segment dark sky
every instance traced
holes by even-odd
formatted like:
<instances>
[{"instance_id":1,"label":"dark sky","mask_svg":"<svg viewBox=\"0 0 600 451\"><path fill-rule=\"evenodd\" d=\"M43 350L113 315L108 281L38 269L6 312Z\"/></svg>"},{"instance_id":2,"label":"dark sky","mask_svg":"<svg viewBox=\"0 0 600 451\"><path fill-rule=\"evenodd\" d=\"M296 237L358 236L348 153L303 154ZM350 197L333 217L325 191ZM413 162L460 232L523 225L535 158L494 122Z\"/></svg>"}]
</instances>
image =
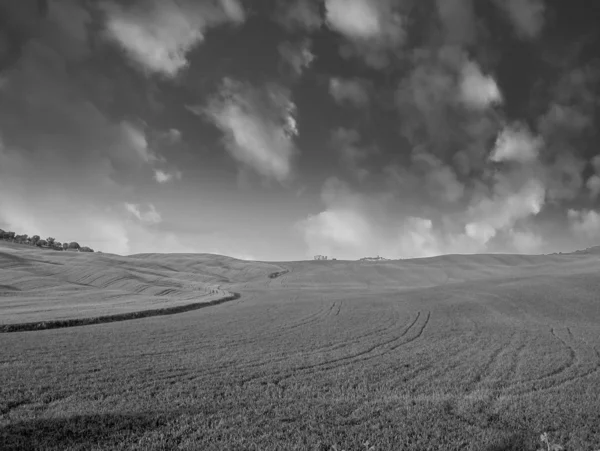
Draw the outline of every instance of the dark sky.
<instances>
[{"instance_id":1,"label":"dark sky","mask_svg":"<svg viewBox=\"0 0 600 451\"><path fill-rule=\"evenodd\" d=\"M398 258L454 253L508 252L541 253L572 250L600 244L600 147L598 110L600 99L600 2L593 0L252 0L103 0L0 0L0 229L78 241L102 251L123 254L146 252L209 252L264 260L295 260L322 254L348 259L377 255Z\"/></svg>"}]
</instances>

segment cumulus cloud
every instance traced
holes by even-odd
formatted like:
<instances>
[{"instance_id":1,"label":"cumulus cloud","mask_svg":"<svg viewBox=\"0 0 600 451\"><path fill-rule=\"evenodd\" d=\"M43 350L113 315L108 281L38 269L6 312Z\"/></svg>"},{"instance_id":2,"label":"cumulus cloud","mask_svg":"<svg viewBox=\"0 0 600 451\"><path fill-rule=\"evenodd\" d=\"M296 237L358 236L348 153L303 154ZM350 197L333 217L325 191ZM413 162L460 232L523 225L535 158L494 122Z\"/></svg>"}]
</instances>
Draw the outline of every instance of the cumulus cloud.
<instances>
[{"instance_id":1,"label":"cumulus cloud","mask_svg":"<svg viewBox=\"0 0 600 451\"><path fill-rule=\"evenodd\" d=\"M126 53L140 68L149 73L157 73L169 78L175 77L188 64L187 53L204 39L204 33L207 28L226 22L243 22L245 15L242 7L237 0L220 0L217 6L210 3L180 2L173 0L153 0L149 2L137 3L126 7L114 2L107 2L102 4L106 14L105 28L108 38L119 44Z\"/></svg>"},{"instance_id":2,"label":"cumulus cloud","mask_svg":"<svg viewBox=\"0 0 600 451\"><path fill-rule=\"evenodd\" d=\"M310 39L305 39L296 42L284 41L279 44L277 48L282 60L291 68L292 72L295 76L300 76L306 68L307 69L311 65L315 57L311 50L312 43Z\"/></svg>"},{"instance_id":3,"label":"cumulus cloud","mask_svg":"<svg viewBox=\"0 0 600 451\"><path fill-rule=\"evenodd\" d=\"M321 0L278 0L276 10L274 17L277 22L290 31L303 30L313 31L321 27L322 23L322 19L320 11L320 6Z\"/></svg>"},{"instance_id":4,"label":"cumulus cloud","mask_svg":"<svg viewBox=\"0 0 600 451\"><path fill-rule=\"evenodd\" d=\"M154 173L154 177L157 182L162 184L165 183L169 182L175 179L180 180L182 177L182 173L179 171L169 172L158 169L155 169Z\"/></svg>"},{"instance_id":5,"label":"cumulus cloud","mask_svg":"<svg viewBox=\"0 0 600 451\"><path fill-rule=\"evenodd\" d=\"M375 2L368 0L326 0L326 17L329 25L334 29L352 38L366 39L378 37L381 32L382 23L382 18L379 10Z\"/></svg>"},{"instance_id":6,"label":"cumulus cloud","mask_svg":"<svg viewBox=\"0 0 600 451\"><path fill-rule=\"evenodd\" d=\"M365 107L370 101L368 86L367 82L359 79L344 79L337 77L331 77L329 84L329 92L336 102L340 104L350 104L356 107Z\"/></svg>"},{"instance_id":7,"label":"cumulus cloud","mask_svg":"<svg viewBox=\"0 0 600 451\"><path fill-rule=\"evenodd\" d=\"M522 163L530 162L537 159L542 143L541 138L535 137L525 125L517 123L504 128L497 138L494 148L489 158L494 162L509 161L514 161Z\"/></svg>"},{"instance_id":8,"label":"cumulus cloud","mask_svg":"<svg viewBox=\"0 0 600 451\"><path fill-rule=\"evenodd\" d=\"M517 35L521 37L530 39L538 36L543 28L545 17L545 7L544 0L494 0L498 7L504 10L512 24Z\"/></svg>"},{"instance_id":9,"label":"cumulus cloud","mask_svg":"<svg viewBox=\"0 0 600 451\"><path fill-rule=\"evenodd\" d=\"M468 61L463 67L460 84L460 93L461 99L469 108L478 109L483 109L495 104L502 103L502 97L499 89L493 77L483 75L479 67L476 63Z\"/></svg>"},{"instance_id":10,"label":"cumulus cloud","mask_svg":"<svg viewBox=\"0 0 600 451\"><path fill-rule=\"evenodd\" d=\"M413 153L412 159L413 163L412 171L423 173L424 183L420 186L424 186L433 199L451 203L455 202L461 199L465 190L464 186L458 179L453 169L434 156L423 152Z\"/></svg>"},{"instance_id":11,"label":"cumulus cloud","mask_svg":"<svg viewBox=\"0 0 600 451\"><path fill-rule=\"evenodd\" d=\"M137 204L127 203L127 201L124 205L126 210L132 215L140 221L144 223L152 224L156 224L162 222L162 217L153 204L148 204L147 208L144 209L141 205Z\"/></svg>"},{"instance_id":12,"label":"cumulus cloud","mask_svg":"<svg viewBox=\"0 0 600 451\"><path fill-rule=\"evenodd\" d=\"M291 160L297 151L293 139L298 133L295 117L296 106L290 97L290 91L278 85L268 85L263 88L258 88L227 78L223 81L219 94L211 99L208 105L202 109L204 115L216 125L225 135L225 147L235 159L266 177L275 179L281 182L288 180L292 173Z\"/></svg>"},{"instance_id":13,"label":"cumulus cloud","mask_svg":"<svg viewBox=\"0 0 600 451\"><path fill-rule=\"evenodd\" d=\"M600 214L593 210L582 210L568 209L567 215L571 229L576 236L580 238L596 238L600 236Z\"/></svg>"},{"instance_id":14,"label":"cumulus cloud","mask_svg":"<svg viewBox=\"0 0 600 451\"><path fill-rule=\"evenodd\" d=\"M385 68L389 62L389 52L398 52L403 45L406 37L405 19L398 7L398 3L393 0L325 0L326 20L329 27L343 35L350 41L352 45L342 47L342 56L357 54L363 58L366 63L376 68Z\"/></svg>"},{"instance_id":15,"label":"cumulus cloud","mask_svg":"<svg viewBox=\"0 0 600 451\"><path fill-rule=\"evenodd\" d=\"M533 178L528 180L518 189L514 189L515 180L508 176L498 175L492 196L484 196L472 203L467 212L467 216L470 220L465 227L466 235L484 246L501 231L506 231L512 229L518 221L537 215L541 211L545 201L546 192L544 184L539 180Z\"/></svg>"}]
</instances>

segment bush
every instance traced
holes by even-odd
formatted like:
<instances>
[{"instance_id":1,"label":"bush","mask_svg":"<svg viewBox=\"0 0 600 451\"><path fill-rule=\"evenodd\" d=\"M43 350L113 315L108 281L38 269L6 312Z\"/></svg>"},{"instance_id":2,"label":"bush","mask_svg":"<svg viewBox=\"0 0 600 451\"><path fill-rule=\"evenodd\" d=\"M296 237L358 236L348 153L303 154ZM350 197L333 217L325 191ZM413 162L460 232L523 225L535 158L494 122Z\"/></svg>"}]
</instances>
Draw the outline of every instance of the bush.
<instances>
[{"instance_id":1,"label":"bush","mask_svg":"<svg viewBox=\"0 0 600 451\"><path fill-rule=\"evenodd\" d=\"M68 244L68 248L71 249L78 250L80 249L80 245L76 242L72 242Z\"/></svg>"}]
</instances>

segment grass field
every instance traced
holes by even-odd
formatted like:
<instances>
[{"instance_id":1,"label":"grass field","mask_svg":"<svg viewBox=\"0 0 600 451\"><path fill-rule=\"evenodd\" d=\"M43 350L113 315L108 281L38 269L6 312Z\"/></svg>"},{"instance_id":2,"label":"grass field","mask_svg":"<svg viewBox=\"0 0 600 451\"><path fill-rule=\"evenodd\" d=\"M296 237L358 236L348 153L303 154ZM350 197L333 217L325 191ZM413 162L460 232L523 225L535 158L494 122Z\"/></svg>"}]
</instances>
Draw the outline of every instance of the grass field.
<instances>
[{"instance_id":1,"label":"grass field","mask_svg":"<svg viewBox=\"0 0 600 451\"><path fill-rule=\"evenodd\" d=\"M247 262L214 255L142 255L123 257L110 255L50 252L6 246L0 249L0 321L1 325L76 319L211 301L230 293L241 293L238 299L183 313L83 326L0 334L0 449L5 450L368 450L534 450L540 447L540 434L546 432L567 450L600 450L600 253L541 256L487 255L438 257L429 259L377 262L318 261L275 263Z\"/></svg>"}]
</instances>

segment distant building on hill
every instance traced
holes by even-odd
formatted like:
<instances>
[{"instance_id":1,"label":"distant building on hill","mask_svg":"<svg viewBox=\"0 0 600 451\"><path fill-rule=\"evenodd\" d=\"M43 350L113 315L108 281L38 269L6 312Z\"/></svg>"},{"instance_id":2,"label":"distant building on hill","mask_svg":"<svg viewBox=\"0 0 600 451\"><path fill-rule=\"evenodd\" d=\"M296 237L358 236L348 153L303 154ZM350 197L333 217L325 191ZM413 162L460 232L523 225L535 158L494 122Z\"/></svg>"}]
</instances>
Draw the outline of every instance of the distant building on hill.
<instances>
[{"instance_id":1,"label":"distant building on hill","mask_svg":"<svg viewBox=\"0 0 600 451\"><path fill-rule=\"evenodd\" d=\"M361 261L384 261L389 260L389 259L382 257L379 256L375 257L364 257L359 260Z\"/></svg>"},{"instance_id":2,"label":"distant building on hill","mask_svg":"<svg viewBox=\"0 0 600 451\"><path fill-rule=\"evenodd\" d=\"M326 256L320 255L316 255L315 257L314 255L314 260L326 260L329 258Z\"/></svg>"}]
</instances>

